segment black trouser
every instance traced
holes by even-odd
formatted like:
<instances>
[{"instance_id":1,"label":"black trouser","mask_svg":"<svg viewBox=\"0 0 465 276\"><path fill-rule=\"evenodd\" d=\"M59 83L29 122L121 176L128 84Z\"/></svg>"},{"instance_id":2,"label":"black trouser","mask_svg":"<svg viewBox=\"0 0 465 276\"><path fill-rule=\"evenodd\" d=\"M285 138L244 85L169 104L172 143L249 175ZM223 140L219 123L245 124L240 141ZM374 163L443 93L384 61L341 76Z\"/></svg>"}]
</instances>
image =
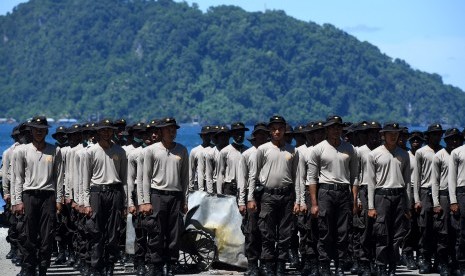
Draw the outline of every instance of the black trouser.
<instances>
[{"instance_id":1,"label":"black trouser","mask_svg":"<svg viewBox=\"0 0 465 276\"><path fill-rule=\"evenodd\" d=\"M295 198L295 194L293 189L289 188L284 192L280 194L270 190L263 193L261 200L259 218L259 227L262 239L262 245L261 260L267 262L276 261L276 257L280 262L286 262L288 258L288 251L290 247L290 241L292 232L294 228L294 216L292 212Z\"/></svg>"},{"instance_id":2,"label":"black trouser","mask_svg":"<svg viewBox=\"0 0 465 276\"><path fill-rule=\"evenodd\" d=\"M429 261L436 250L435 249L437 242L436 236L434 235L433 224L434 220L433 215L433 205L432 198L431 189L420 188L420 196L422 208L420 214L418 223L420 228L419 250L422 256L423 256Z\"/></svg>"},{"instance_id":3,"label":"black trouser","mask_svg":"<svg viewBox=\"0 0 465 276\"><path fill-rule=\"evenodd\" d=\"M238 192L237 185L236 181L231 181L233 182L225 182L223 185L223 194L227 195L231 195L236 197L238 196Z\"/></svg>"},{"instance_id":4,"label":"black trouser","mask_svg":"<svg viewBox=\"0 0 465 276\"><path fill-rule=\"evenodd\" d=\"M361 223L363 223L364 227L360 233L359 239L360 243L360 249L357 255L360 261L372 261L375 254L375 243L373 233L373 229L374 219L369 217L368 216L368 193L367 186L361 186L359 190L359 198L361 202L362 208L360 216Z\"/></svg>"},{"instance_id":5,"label":"black trouser","mask_svg":"<svg viewBox=\"0 0 465 276\"><path fill-rule=\"evenodd\" d=\"M249 262L256 262L260 259L262 243L261 235L258 223L259 219L260 207L260 201L256 201L257 208L257 212L251 212L247 211L245 219L244 231L245 239L245 254Z\"/></svg>"},{"instance_id":6,"label":"black trouser","mask_svg":"<svg viewBox=\"0 0 465 276\"><path fill-rule=\"evenodd\" d=\"M56 199L54 191L46 191L37 190L33 191L23 191L23 201L25 214L24 218L26 237L26 241L24 245L23 260L23 267L28 270L35 269L37 265L44 267L49 267L53 243L55 239L54 227L56 211Z\"/></svg>"},{"instance_id":7,"label":"black trouser","mask_svg":"<svg viewBox=\"0 0 465 276\"><path fill-rule=\"evenodd\" d=\"M61 253L62 252L67 249L70 253L74 251L73 246L74 248L72 239L75 229L74 223L71 218L71 212L73 211L70 204L63 204L62 209L60 213L55 216L57 221L56 226L56 234L55 238L58 243L58 247Z\"/></svg>"},{"instance_id":8,"label":"black trouser","mask_svg":"<svg viewBox=\"0 0 465 276\"><path fill-rule=\"evenodd\" d=\"M345 260L347 255L347 251L349 243L349 233L351 225L352 213L352 195L349 189L349 185L345 185L348 187L343 190L327 190L320 187L318 190L318 200L319 214L318 218L319 230L319 237L318 246L319 260L322 262L330 262L333 258L338 265L339 260ZM330 186L334 184L326 184Z\"/></svg>"},{"instance_id":9,"label":"black trouser","mask_svg":"<svg viewBox=\"0 0 465 276\"><path fill-rule=\"evenodd\" d=\"M438 244L437 245L437 255L441 263L447 264L449 259L455 264L456 259L455 246L456 237L456 233L453 229L451 225L450 204L448 193L443 193L446 191L440 191L443 195L440 194L439 199L442 210L440 214L434 214L434 230L437 237Z\"/></svg>"},{"instance_id":10,"label":"black trouser","mask_svg":"<svg viewBox=\"0 0 465 276\"><path fill-rule=\"evenodd\" d=\"M406 199L405 194L391 195L385 195L379 194L375 190L375 207L377 214L375 222L373 226L376 237L376 263L379 265L396 265L397 260L399 260L399 249L403 239L407 231L408 223L407 217L405 215L405 201Z\"/></svg>"},{"instance_id":11,"label":"black trouser","mask_svg":"<svg viewBox=\"0 0 465 276\"><path fill-rule=\"evenodd\" d=\"M409 229L404 239L402 247L402 250L404 254L413 254L414 251L418 251L419 245L420 235L421 235L419 226L418 224L419 220L419 216L420 215L415 212L411 212L411 217L409 220ZM413 188L411 191L411 199L410 206L414 206Z\"/></svg>"},{"instance_id":12,"label":"black trouser","mask_svg":"<svg viewBox=\"0 0 465 276\"><path fill-rule=\"evenodd\" d=\"M318 239L318 219L312 217L310 210L311 210L311 203L308 191L305 192L305 197L308 211L304 214L300 214L298 217L297 227L300 233L300 239L299 250L301 254L303 259L314 259L318 258L318 251L317 247Z\"/></svg>"},{"instance_id":13,"label":"black trouser","mask_svg":"<svg viewBox=\"0 0 465 276\"><path fill-rule=\"evenodd\" d=\"M463 266L465 265L465 188L460 186L461 191L459 191L459 186L457 189L457 202L459 206L459 212L453 215L453 221L455 226L457 230L457 241L456 245L457 260L460 265Z\"/></svg>"},{"instance_id":14,"label":"black trouser","mask_svg":"<svg viewBox=\"0 0 465 276\"><path fill-rule=\"evenodd\" d=\"M123 209L124 209L124 192L122 187L119 187L102 191L97 191L98 185L94 191L91 186L90 200L90 204L92 208L92 216L86 220L86 224L90 240L89 239L90 250L91 266L94 268L99 269L103 268L105 264L111 264L116 262L119 256L119 247Z\"/></svg>"},{"instance_id":15,"label":"black trouser","mask_svg":"<svg viewBox=\"0 0 465 276\"><path fill-rule=\"evenodd\" d=\"M83 214L75 212L75 218L76 230L73 238L74 242L74 246L77 252L79 258L82 264L91 265L91 259L90 252L91 248L90 239L89 229L86 227L87 223L87 217Z\"/></svg>"},{"instance_id":16,"label":"black trouser","mask_svg":"<svg viewBox=\"0 0 465 276\"><path fill-rule=\"evenodd\" d=\"M153 207L153 213L148 219L155 223L152 227L148 229L148 244L147 259L150 263L159 264L163 262L176 262L179 257L179 242L183 228L183 222L181 212L183 197L182 192L172 192L158 191L152 188L151 203Z\"/></svg>"},{"instance_id":17,"label":"black trouser","mask_svg":"<svg viewBox=\"0 0 465 276\"><path fill-rule=\"evenodd\" d=\"M134 246L135 252L135 258L134 262L141 264L145 263L145 258L147 250L147 230L143 226L143 221L144 217L141 213L137 213L132 216L132 220L135 230L135 242ZM133 201L136 204L134 205L138 207L137 194L134 190L132 193Z\"/></svg>"}]
</instances>

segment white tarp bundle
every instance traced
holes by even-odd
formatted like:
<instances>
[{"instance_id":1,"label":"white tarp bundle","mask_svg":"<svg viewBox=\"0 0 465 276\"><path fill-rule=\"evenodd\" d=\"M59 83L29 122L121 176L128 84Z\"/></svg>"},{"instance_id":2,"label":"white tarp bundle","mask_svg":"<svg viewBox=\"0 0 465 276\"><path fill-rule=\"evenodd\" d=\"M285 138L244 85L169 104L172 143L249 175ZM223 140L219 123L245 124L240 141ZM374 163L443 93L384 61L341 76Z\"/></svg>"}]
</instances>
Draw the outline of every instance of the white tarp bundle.
<instances>
[{"instance_id":1,"label":"white tarp bundle","mask_svg":"<svg viewBox=\"0 0 465 276\"><path fill-rule=\"evenodd\" d=\"M247 266L247 260L244 253L244 248L245 238L241 230L242 218L237 206L236 198L232 196L220 195L213 195L200 191L194 191L189 194L188 203L188 207L189 211L188 215L189 223L199 229L203 229L214 235L216 245L218 249L218 257L219 261L228 264L246 268Z\"/></svg>"}]
</instances>

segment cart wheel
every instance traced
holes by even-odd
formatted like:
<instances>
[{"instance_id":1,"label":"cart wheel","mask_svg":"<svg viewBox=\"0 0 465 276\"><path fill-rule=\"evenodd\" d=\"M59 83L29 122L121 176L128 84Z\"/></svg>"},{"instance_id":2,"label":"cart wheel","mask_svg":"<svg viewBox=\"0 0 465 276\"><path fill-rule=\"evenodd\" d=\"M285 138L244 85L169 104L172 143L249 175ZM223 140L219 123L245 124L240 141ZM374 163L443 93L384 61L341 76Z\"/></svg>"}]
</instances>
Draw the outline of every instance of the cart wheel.
<instances>
[{"instance_id":1,"label":"cart wheel","mask_svg":"<svg viewBox=\"0 0 465 276\"><path fill-rule=\"evenodd\" d=\"M181 246L180 263L187 266L194 265L200 270L204 271L209 269L212 263L216 260L217 256L217 249L212 236L205 232L201 230L193 229L187 229L183 234L181 240Z\"/></svg>"}]
</instances>

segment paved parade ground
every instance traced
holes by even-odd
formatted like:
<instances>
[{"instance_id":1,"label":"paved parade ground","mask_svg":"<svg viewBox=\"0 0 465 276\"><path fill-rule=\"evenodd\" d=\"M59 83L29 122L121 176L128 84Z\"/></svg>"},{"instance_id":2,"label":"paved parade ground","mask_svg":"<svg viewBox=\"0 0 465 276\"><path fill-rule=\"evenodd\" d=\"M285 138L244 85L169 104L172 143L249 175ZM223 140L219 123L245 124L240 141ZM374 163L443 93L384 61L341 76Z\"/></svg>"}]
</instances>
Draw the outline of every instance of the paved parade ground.
<instances>
[{"instance_id":1,"label":"paved parade ground","mask_svg":"<svg viewBox=\"0 0 465 276\"><path fill-rule=\"evenodd\" d=\"M20 270L20 268L13 265L10 260L5 259L5 255L9 252L9 244L5 240L7 233L7 228L2 227L0 230L0 249L0 275L5 276L15 276ZM58 266L52 265L47 274L48 275L58 276L61 275L80 275L79 272L75 271L71 268L63 265ZM213 268L208 271L195 274L183 274L186 275L243 275L243 272L235 270L221 268ZM135 275L130 270L128 267L128 271L125 271L125 267L118 263L115 270L115 275ZM397 275L419 275L418 270L412 271L408 270L404 267L399 267ZM298 275L300 274L293 270L289 270L289 275ZM437 274L424 274L427 275L439 275Z\"/></svg>"}]
</instances>

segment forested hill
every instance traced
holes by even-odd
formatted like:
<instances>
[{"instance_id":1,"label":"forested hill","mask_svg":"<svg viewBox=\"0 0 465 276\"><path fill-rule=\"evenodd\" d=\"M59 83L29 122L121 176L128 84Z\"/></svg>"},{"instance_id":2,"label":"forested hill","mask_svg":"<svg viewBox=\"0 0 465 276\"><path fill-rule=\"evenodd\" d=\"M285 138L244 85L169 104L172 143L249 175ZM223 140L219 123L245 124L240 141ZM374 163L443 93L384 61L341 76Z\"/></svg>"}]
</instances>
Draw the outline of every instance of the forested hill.
<instances>
[{"instance_id":1,"label":"forested hill","mask_svg":"<svg viewBox=\"0 0 465 276\"><path fill-rule=\"evenodd\" d=\"M297 20L280 11L271 11L251 13L232 6L215 7L204 13L198 7L166 0L31 0L27 3L21 4L6 16L0 16L0 117L26 118L38 113L57 118L68 116L84 120L92 114L111 117L124 117L135 120L174 115L179 121L190 121L193 116L204 122L227 122L241 120L252 123L279 112L292 122L305 122L311 119L323 118L329 113L341 114L346 120L374 119L383 121L395 119L405 123L423 123L434 121L459 125L465 122L465 94L460 89L444 84L439 75L413 70L406 62L383 55L376 46L363 42L329 24L320 25Z\"/></svg>"}]
</instances>

